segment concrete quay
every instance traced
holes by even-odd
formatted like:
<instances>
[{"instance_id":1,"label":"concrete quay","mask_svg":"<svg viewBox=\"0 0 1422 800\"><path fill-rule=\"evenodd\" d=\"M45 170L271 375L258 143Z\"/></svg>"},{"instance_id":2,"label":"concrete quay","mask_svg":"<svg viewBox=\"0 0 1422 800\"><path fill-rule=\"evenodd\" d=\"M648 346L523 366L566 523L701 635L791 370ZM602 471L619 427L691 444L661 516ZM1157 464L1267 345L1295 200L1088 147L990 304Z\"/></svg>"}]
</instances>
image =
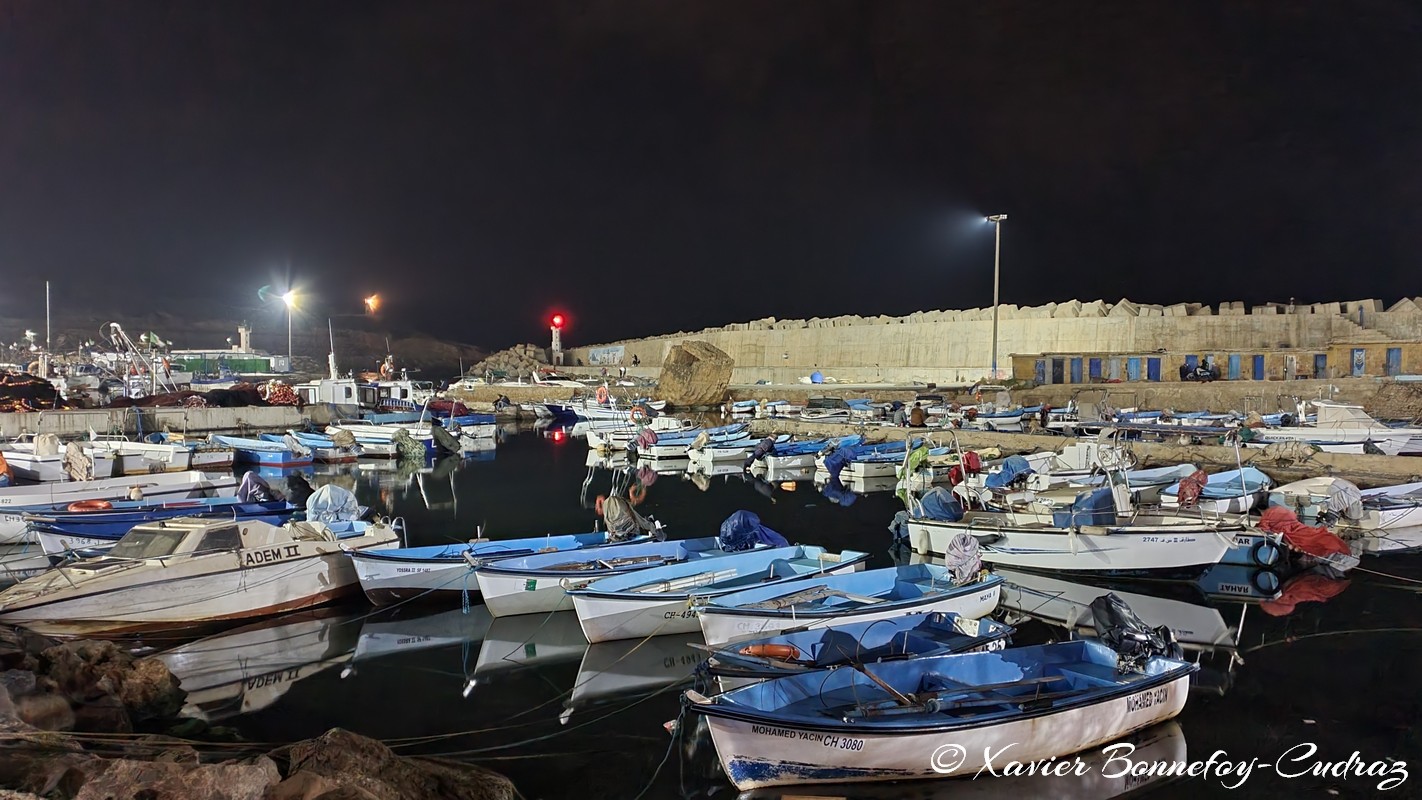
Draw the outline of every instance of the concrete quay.
<instances>
[{"instance_id":1,"label":"concrete quay","mask_svg":"<svg viewBox=\"0 0 1422 800\"><path fill-rule=\"evenodd\" d=\"M1272 448L1241 448L1213 445L1181 445L1176 443L1131 441L1124 444L1133 453L1142 467L1167 466L1189 462L1211 471L1234 469L1241 464L1256 467L1280 484L1317 476L1341 477L1364 488L1422 481L1422 458L1401 456L1359 455L1316 452L1301 460L1279 456L1280 450ZM804 438L827 437L862 434L868 442L899 441L911 436L927 436L940 445L958 444L965 449L999 448L1006 455L1059 450L1078 439L1065 436L933 428L909 428L809 422L788 418L754 419L749 426L756 437L786 433Z\"/></svg>"},{"instance_id":2,"label":"concrete quay","mask_svg":"<svg viewBox=\"0 0 1422 800\"><path fill-rule=\"evenodd\" d=\"M213 408L192 409L179 407L54 410L0 414L0 436L11 438L24 434L52 433L62 437L84 437L92 430L101 434L121 433L131 437L166 430L177 433L237 433L300 427L304 424L302 413L294 407L286 406L267 407Z\"/></svg>"}]
</instances>

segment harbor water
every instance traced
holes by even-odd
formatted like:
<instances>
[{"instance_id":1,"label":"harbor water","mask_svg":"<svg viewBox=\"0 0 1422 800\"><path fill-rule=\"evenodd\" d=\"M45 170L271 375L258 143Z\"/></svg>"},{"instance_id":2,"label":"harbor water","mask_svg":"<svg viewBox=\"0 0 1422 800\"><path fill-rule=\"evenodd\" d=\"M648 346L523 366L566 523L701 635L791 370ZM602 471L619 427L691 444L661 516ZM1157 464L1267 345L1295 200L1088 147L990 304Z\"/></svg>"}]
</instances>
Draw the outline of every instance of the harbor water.
<instances>
[{"instance_id":1,"label":"harbor water","mask_svg":"<svg viewBox=\"0 0 1422 800\"><path fill-rule=\"evenodd\" d=\"M150 634L131 643L160 653L184 682L191 714L262 746L304 739L338 726L385 742L403 755L440 755L485 766L510 776L525 798L724 798L738 795L721 773L711 743L689 715L674 738L663 725L681 714L680 691L696 686L700 634L588 645L572 612L492 619L473 596L472 602L374 609L359 597L335 606L247 624L185 642L183 632ZM1095 584L1052 576L1018 576L997 615L1019 628L1014 643L1029 644L1069 637L1067 625L1091 618L1083 603L1113 589L1150 623L1176 626L1188 658L1201 666L1184 712L1176 722L1134 738L1138 759L1104 763L1099 752L1082 754L1083 767L1068 775L997 775L884 786L789 787L746 797L1105 798L1125 795L1177 798L1373 797L1386 772L1422 767L1422 697L1414 666L1421 662L1422 555L1369 557L1347 579L1296 605L1251 596L1251 575L1218 576L1210 583ZM480 459L413 470L367 463L317 469L312 483L340 482L376 513L405 520L411 545L592 530L596 497L609 491L615 472L596 466L581 439L526 431L508 436ZM639 510L663 522L671 539L712 535L731 512L748 508L792 541L869 551L872 569L909 558L892 550L887 524L901 505L890 491L832 502L809 482L756 483L738 474L688 477L683 460L662 467ZM1157 761L1201 762L1202 776L1172 777L1148 773ZM1390 794L1422 796L1417 774ZM998 763L1011 772L1009 752Z\"/></svg>"}]
</instances>

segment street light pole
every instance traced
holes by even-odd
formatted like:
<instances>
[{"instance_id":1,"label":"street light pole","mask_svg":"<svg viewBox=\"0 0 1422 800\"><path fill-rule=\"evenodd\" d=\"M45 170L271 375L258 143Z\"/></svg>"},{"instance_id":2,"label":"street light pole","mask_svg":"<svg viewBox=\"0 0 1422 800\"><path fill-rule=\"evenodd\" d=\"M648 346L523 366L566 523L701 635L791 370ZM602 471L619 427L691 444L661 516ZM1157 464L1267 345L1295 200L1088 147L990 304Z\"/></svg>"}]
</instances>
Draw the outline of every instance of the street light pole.
<instances>
[{"instance_id":1,"label":"street light pole","mask_svg":"<svg viewBox=\"0 0 1422 800\"><path fill-rule=\"evenodd\" d=\"M987 217L987 220L995 224L995 243L993 289L993 316L991 366L993 381L998 379L998 336L999 314L1000 260L1001 224L1008 216L1004 214L998 214Z\"/></svg>"}]
</instances>

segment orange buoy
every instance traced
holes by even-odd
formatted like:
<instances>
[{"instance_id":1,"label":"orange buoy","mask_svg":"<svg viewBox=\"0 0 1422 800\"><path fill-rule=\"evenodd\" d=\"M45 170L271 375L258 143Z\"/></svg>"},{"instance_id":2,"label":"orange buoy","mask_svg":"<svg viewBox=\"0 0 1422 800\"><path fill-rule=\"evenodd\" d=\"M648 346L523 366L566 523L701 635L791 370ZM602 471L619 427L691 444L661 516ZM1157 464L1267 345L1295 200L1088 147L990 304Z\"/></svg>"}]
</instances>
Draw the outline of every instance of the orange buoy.
<instances>
[{"instance_id":1,"label":"orange buoy","mask_svg":"<svg viewBox=\"0 0 1422 800\"><path fill-rule=\"evenodd\" d=\"M599 404L607 404L610 396L606 386L599 386L596 391L596 399Z\"/></svg>"},{"instance_id":2,"label":"orange buoy","mask_svg":"<svg viewBox=\"0 0 1422 800\"><path fill-rule=\"evenodd\" d=\"M73 512L86 512L112 509L112 504L106 500L85 500L72 502L67 506L67 510Z\"/></svg>"},{"instance_id":3,"label":"orange buoy","mask_svg":"<svg viewBox=\"0 0 1422 800\"><path fill-rule=\"evenodd\" d=\"M646 421L648 417L646 410L642 405L634 405L630 412L630 417L633 422L641 423Z\"/></svg>"},{"instance_id":4,"label":"orange buoy","mask_svg":"<svg viewBox=\"0 0 1422 800\"><path fill-rule=\"evenodd\" d=\"M801 654L797 647L787 644L759 644L743 646L738 652L742 655L783 660L794 660L799 659Z\"/></svg>"}]
</instances>

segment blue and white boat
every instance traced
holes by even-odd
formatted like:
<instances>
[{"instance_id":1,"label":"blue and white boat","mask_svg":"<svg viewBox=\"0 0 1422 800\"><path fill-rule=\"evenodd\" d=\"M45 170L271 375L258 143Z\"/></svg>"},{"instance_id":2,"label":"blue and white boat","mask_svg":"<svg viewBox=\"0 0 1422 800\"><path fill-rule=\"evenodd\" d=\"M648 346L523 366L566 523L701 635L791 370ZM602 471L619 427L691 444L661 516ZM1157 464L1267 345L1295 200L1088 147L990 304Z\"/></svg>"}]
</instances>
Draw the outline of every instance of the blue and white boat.
<instances>
[{"instance_id":1,"label":"blue and white boat","mask_svg":"<svg viewBox=\"0 0 1422 800\"><path fill-rule=\"evenodd\" d=\"M988 619L975 618L950 612L935 612L879 620L839 623L825 627L801 628L712 648L704 670L716 678L770 679L817 670L835 669L845 666L1002 648L1014 631L1014 627Z\"/></svg>"},{"instance_id":2,"label":"blue and white boat","mask_svg":"<svg viewBox=\"0 0 1422 800\"><path fill-rule=\"evenodd\" d=\"M208 497L230 497L237 491L238 481L231 475L210 476L199 470L84 481L76 481L0 488L0 545L33 542L23 513L43 513L55 511L89 509L121 509L138 508L157 502Z\"/></svg>"},{"instance_id":3,"label":"blue and white boat","mask_svg":"<svg viewBox=\"0 0 1422 800\"><path fill-rule=\"evenodd\" d=\"M727 555L716 536L676 541L652 541L611 545L593 550L573 550L513 557L484 564L474 570L486 605L495 617L568 610L574 607L565 590L580 588L600 578L670 564L702 562Z\"/></svg>"},{"instance_id":4,"label":"blue and white boat","mask_svg":"<svg viewBox=\"0 0 1422 800\"><path fill-rule=\"evenodd\" d=\"M295 441L271 442L263 440L214 434L211 438L214 442L234 448L236 462L240 464L253 464L264 467L281 468L310 466L313 462L311 449Z\"/></svg>"},{"instance_id":5,"label":"blue and white boat","mask_svg":"<svg viewBox=\"0 0 1422 800\"><path fill-rule=\"evenodd\" d=\"M357 461L362 452L358 442L348 447L338 446L329 435L294 431L288 431L286 435L274 434L261 434L261 440L272 443L284 444L288 436L311 451L313 461L325 463L347 463Z\"/></svg>"},{"instance_id":6,"label":"blue and white boat","mask_svg":"<svg viewBox=\"0 0 1422 800\"><path fill-rule=\"evenodd\" d=\"M231 519L238 522L259 521L274 525L284 524L298 508L287 501L257 502L241 502L233 498L211 498L209 502L196 501L172 503L138 509L74 512L26 513L24 517L32 535L38 539L44 552L54 560L75 556L88 557L106 550L116 543L136 525L153 521L183 517Z\"/></svg>"},{"instance_id":7,"label":"blue and white boat","mask_svg":"<svg viewBox=\"0 0 1422 800\"><path fill-rule=\"evenodd\" d=\"M869 554L849 549L837 554L813 545L793 545L785 547L758 548L721 557L708 562L671 564L624 575L614 575L568 591L588 641L592 643L629 638L690 633L699 629L697 606L704 600L753 586L777 584L861 570Z\"/></svg>"},{"instance_id":8,"label":"blue and white boat","mask_svg":"<svg viewBox=\"0 0 1422 800\"><path fill-rule=\"evenodd\" d=\"M838 449L858 446L863 443L863 438L859 434L831 439L817 439L801 441L793 441L782 444L777 443L772 451L758 461L764 464L766 472L777 472L798 469L814 469L817 456L828 448Z\"/></svg>"},{"instance_id":9,"label":"blue and white boat","mask_svg":"<svg viewBox=\"0 0 1422 800\"><path fill-rule=\"evenodd\" d=\"M1274 482L1268 475L1252 467L1246 467L1241 470L1230 470L1210 475L1200 495L1193 512L1208 514L1244 514L1254 508L1267 495ZM1179 499L1180 481L1160 491L1162 508L1180 509Z\"/></svg>"},{"instance_id":10,"label":"blue and white boat","mask_svg":"<svg viewBox=\"0 0 1422 800\"><path fill-rule=\"evenodd\" d=\"M709 463L718 462L733 462L740 464L760 443L748 438L733 441L710 444L704 447L693 447L687 451L688 458L693 462ZM788 443L791 438L787 433L774 437L776 444Z\"/></svg>"},{"instance_id":11,"label":"blue and white boat","mask_svg":"<svg viewBox=\"0 0 1422 800\"><path fill-rule=\"evenodd\" d=\"M842 623L893 619L905 616L947 611L973 618L989 615L998 605L1003 579L981 571L965 583L958 583L949 567L930 564L915 564L821 577L779 585L764 585L720 595L699 602L695 608L706 643L711 646L773 634L790 628L821 628Z\"/></svg>"},{"instance_id":12,"label":"blue and white boat","mask_svg":"<svg viewBox=\"0 0 1422 800\"><path fill-rule=\"evenodd\" d=\"M1079 640L1023 648L926 657L795 675L742 687L711 698L687 691L688 710L705 716L725 774L741 790L775 785L916 779L978 774L994 755L1010 751L1012 760L1027 765L1099 746L1178 715L1186 703L1193 664L1160 656L1151 657L1135 668L1123 670L1117 653L1099 641Z\"/></svg>"},{"instance_id":13,"label":"blue and white boat","mask_svg":"<svg viewBox=\"0 0 1422 800\"><path fill-rule=\"evenodd\" d=\"M415 599L446 600L456 596L468 597L479 593L479 584L472 571L477 567L503 559L536 554L572 551L609 545L607 534L604 530L577 534L549 535L502 540L478 540L466 543L356 552L351 554L362 589L369 600L378 606ZM641 537L626 543L645 541L650 537Z\"/></svg>"},{"instance_id":14,"label":"blue and white boat","mask_svg":"<svg viewBox=\"0 0 1422 800\"><path fill-rule=\"evenodd\" d=\"M639 457L658 458L677 458L686 456L691 446L702 440L706 446L738 442L748 442L750 438L748 426L744 423L735 424L700 430L677 431L666 435L658 434L655 443L644 446L638 446L636 451Z\"/></svg>"}]
</instances>

